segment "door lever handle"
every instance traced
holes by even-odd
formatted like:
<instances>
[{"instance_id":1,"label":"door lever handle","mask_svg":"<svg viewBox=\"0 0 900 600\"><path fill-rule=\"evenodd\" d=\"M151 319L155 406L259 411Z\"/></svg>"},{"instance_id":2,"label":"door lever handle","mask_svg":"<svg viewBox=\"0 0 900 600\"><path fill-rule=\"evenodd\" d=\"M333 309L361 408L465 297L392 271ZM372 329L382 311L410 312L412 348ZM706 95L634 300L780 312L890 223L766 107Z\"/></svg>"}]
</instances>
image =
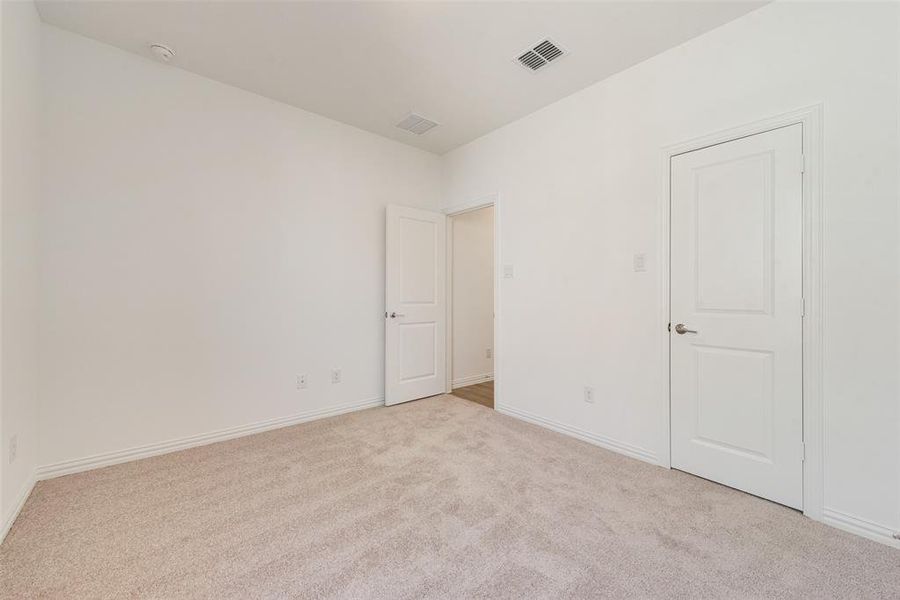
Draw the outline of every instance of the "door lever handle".
<instances>
[{"instance_id":1,"label":"door lever handle","mask_svg":"<svg viewBox=\"0 0 900 600\"><path fill-rule=\"evenodd\" d=\"M391 318L405 317L407 315L403 314L394 312L393 311L390 315Z\"/></svg>"},{"instance_id":2,"label":"door lever handle","mask_svg":"<svg viewBox=\"0 0 900 600\"><path fill-rule=\"evenodd\" d=\"M695 330L688 329L684 324L680 323L675 325L675 332L681 335L688 333L696 334L699 333Z\"/></svg>"}]
</instances>

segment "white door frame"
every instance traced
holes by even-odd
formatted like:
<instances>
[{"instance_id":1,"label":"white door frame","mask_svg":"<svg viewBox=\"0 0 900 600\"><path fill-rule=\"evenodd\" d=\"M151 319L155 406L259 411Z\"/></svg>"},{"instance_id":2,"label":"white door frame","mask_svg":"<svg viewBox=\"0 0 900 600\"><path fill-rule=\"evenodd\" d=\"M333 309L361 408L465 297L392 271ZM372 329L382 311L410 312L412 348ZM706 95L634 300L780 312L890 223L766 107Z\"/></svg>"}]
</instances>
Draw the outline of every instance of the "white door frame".
<instances>
[{"instance_id":1,"label":"white door frame","mask_svg":"<svg viewBox=\"0 0 900 600\"><path fill-rule=\"evenodd\" d=\"M500 352L497 342L499 338L501 321L500 306L500 235L501 213L499 192L478 197L469 201L454 205L443 210L448 219L446 240L447 244L447 339L446 393L452 392L452 365L453 323L452 318L453 308L452 301L453 293L452 272L453 262L452 217L492 206L494 210L493 221L493 265L494 269L493 284L493 305L494 311L492 348L493 352L494 394L494 406L497 407L501 396L500 371Z\"/></svg>"},{"instance_id":2,"label":"white door frame","mask_svg":"<svg viewBox=\"0 0 900 600\"><path fill-rule=\"evenodd\" d=\"M802 339L803 351L803 439L805 447L805 459L803 465L803 513L817 521L823 521L824 464L823 349L823 267L822 148L823 106L819 104L661 148L660 162L661 186L659 206L661 240L659 254L661 302L658 327L660 334L660 367L661 379L660 402L661 436L658 456L661 466L671 469L670 344L668 328L670 316L670 255L671 161L673 156L794 124L802 124L802 145L805 158L802 195L803 209L802 285L805 308Z\"/></svg>"}]
</instances>

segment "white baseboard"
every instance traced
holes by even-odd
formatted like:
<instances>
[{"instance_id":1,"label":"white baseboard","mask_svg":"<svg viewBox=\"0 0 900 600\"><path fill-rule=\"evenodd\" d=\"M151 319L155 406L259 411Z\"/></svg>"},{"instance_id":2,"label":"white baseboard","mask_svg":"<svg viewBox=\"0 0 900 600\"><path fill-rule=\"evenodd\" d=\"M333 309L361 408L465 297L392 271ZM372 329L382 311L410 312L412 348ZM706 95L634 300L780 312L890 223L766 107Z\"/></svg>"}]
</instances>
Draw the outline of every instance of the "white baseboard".
<instances>
[{"instance_id":1,"label":"white baseboard","mask_svg":"<svg viewBox=\"0 0 900 600\"><path fill-rule=\"evenodd\" d=\"M493 381L494 377L492 372L491 373L483 374L464 377L452 380L451 384L453 389L466 386L489 381Z\"/></svg>"},{"instance_id":2,"label":"white baseboard","mask_svg":"<svg viewBox=\"0 0 900 600\"><path fill-rule=\"evenodd\" d=\"M353 403L348 403L327 408L317 409L285 417L277 418L193 436L65 461L39 467L36 473L37 481L95 469L218 442L332 416L384 405L384 399L380 397Z\"/></svg>"},{"instance_id":3,"label":"white baseboard","mask_svg":"<svg viewBox=\"0 0 900 600\"><path fill-rule=\"evenodd\" d=\"M823 512L823 523L843 530L896 548L900 548L900 540L893 537L898 533L885 526L845 513L831 509L825 508Z\"/></svg>"},{"instance_id":4,"label":"white baseboard","mask_svg":"<svg viewBox=\"0 0 900 600\"><path fill-rule=\"evenodd\" d=\"M3 542L31 493L35 485L36 481L35 475L33 473L22 487L12 508L7 515L4 515L2 526L0 530L0 543Z\"/></svg>"},{"instance_id":5,"label":"white baseboard","mask_svg":"<svg viewBox=\"0 0 900 600\"><path fill-rule=\"evenodd\" d=\"M495 407L497 411L584 441L624 455L644 461L658 466L660 463L655 453L640 447L604 436L579 429L575 427L551 420L505 404L499 404Z\"/></svg>"}]
</instances>

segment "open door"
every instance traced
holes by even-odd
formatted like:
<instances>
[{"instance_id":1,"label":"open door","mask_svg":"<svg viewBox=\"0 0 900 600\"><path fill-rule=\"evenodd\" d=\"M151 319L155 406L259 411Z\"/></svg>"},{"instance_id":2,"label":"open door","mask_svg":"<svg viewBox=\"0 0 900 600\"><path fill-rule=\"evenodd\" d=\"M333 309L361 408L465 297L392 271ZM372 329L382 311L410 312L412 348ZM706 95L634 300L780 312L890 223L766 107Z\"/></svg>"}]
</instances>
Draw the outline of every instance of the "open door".
<instances>
[{"instance_id":1,"label":"open door","mask_svg":"<svg viewBox=\"0 0 900 600\"><path fill-rule=\"evenodd\" d=\"M385 404L390 405L444 393L446 386L446 225L444 214L390 204L387 208L386 236L385 333Z\"/></svg>"}]
</instances>

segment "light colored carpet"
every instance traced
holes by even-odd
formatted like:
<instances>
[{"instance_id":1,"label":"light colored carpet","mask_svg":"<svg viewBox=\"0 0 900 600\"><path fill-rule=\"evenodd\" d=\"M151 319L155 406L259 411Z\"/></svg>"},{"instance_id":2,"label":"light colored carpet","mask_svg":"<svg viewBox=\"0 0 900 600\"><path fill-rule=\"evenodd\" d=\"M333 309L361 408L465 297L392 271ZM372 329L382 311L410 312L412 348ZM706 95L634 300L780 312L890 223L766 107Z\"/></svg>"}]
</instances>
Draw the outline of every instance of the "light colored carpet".
<instances>
[{"instance_id":1,"label":"light colored carpet","mask_svg":"<svg viewBox=\"0 0 900 600\"><path fill-rule=\"evenodd\" d=\"M788 509L685 474L648 465L510 418L468 401L444 396L393 407L369 410L158 457L39 483L0 551L2 598L391 598L900 598L900 552L813 522Z\"/></svg>"}]
</instances>

